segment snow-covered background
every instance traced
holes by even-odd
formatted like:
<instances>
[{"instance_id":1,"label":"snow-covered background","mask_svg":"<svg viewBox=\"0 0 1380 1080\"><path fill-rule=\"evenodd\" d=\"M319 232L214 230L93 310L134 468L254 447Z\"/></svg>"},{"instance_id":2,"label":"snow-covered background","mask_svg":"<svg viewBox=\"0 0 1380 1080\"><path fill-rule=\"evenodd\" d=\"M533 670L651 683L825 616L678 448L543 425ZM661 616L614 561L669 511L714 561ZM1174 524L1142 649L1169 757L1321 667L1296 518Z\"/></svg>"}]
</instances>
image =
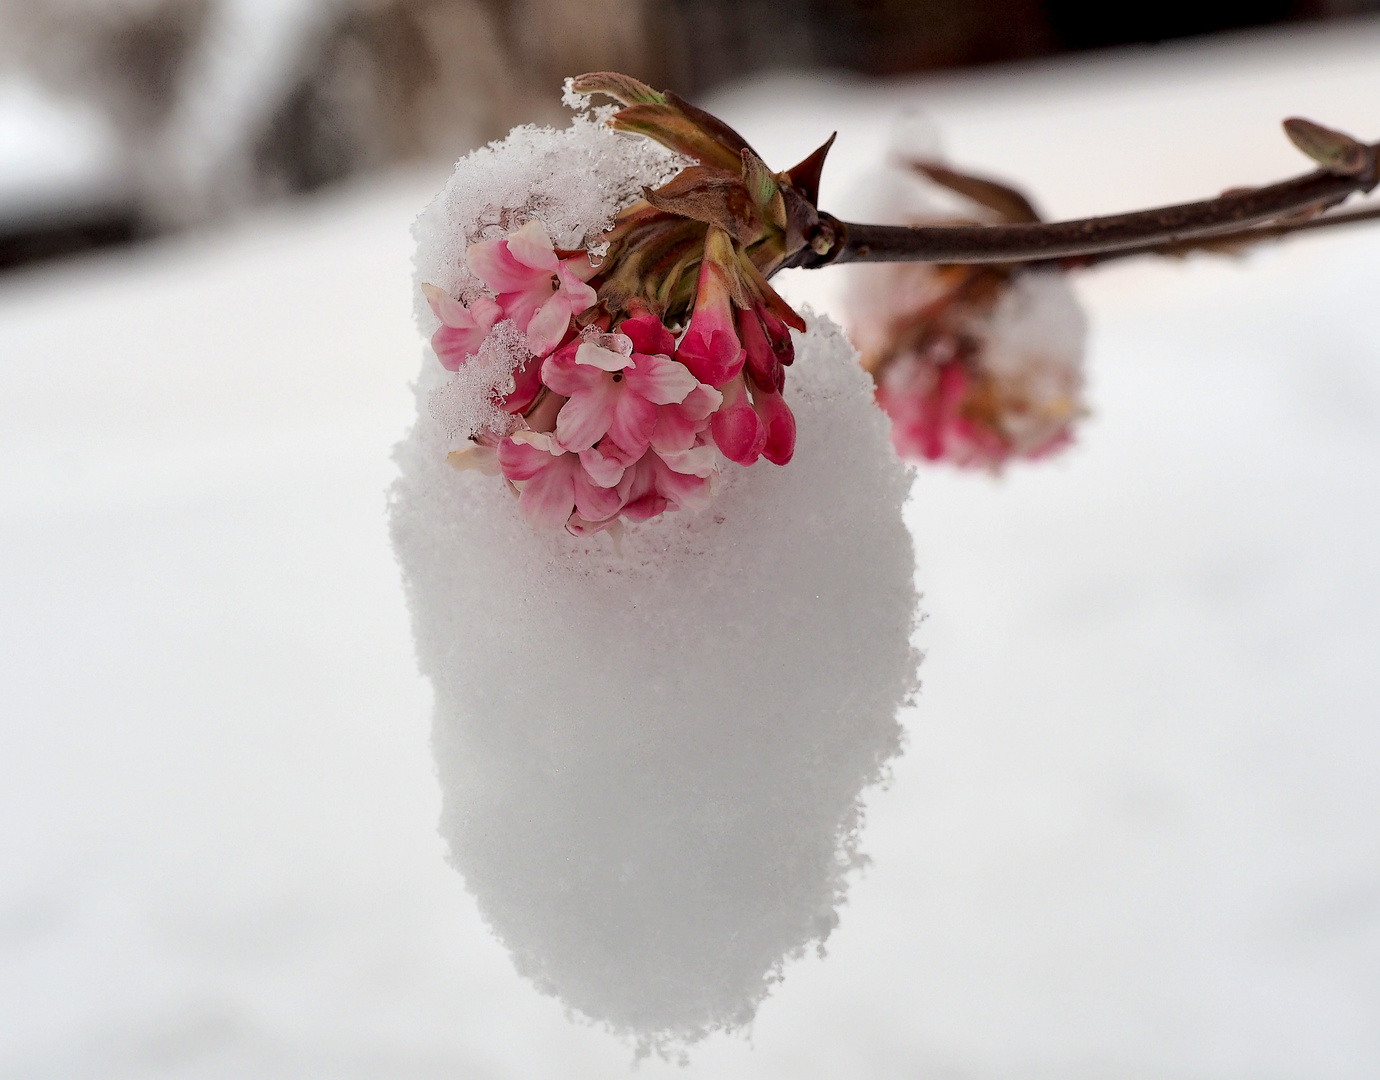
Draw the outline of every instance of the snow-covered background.
<instances>
[{"instance_id":1,"label":"snow-covered background","mask_svg":"<svg viewBox=\"0 0 1380 1080\"><path fill-rule=\"evenodd\" d=\"M1295 240L1237 263L1125 264L1079 282L1091 316L1091 419L1072 453L997 481L935 469L920 473L908 509L925 603L923 689L891 789L872 796L864 845L874 864L853 888L826 957L791 964L746 1039L717 1037L694 1049L688 1069L644 1062L643 1076L1362 1078L1380 1070L1380 312L1380 229ZM411 317L408 225L444 177L411 173L137 250L7 277L0 290L0 1077L611 1077L629 1069L628 1046L575 1022L517 975L444 857L428 738L431 698L417 670L383 510L391 447L409 422L419 349ZM846 217L853 187L882 151L898 110L924 108L957 165L1020 178L1054 217L1118 209L1291 174L1303 164L1276 126L1290 113L1380 137L1380 24L1362 24L899 83L759 81L708 101L780 168L840 128L822 204ZM836 309L842 269L779 278L789 297Z\"/></svg>"}]
</instances>

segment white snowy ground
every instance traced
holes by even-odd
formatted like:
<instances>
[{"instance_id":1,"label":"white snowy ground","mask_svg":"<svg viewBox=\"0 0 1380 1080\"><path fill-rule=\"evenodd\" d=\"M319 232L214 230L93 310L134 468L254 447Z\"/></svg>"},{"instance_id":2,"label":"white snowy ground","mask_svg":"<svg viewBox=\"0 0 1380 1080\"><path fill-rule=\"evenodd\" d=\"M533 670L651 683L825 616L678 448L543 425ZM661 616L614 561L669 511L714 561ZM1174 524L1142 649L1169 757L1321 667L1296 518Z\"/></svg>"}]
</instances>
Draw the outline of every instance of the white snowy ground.
<instances>
[{"instance_id":1,"label":"white snowy ground","mask_svg":"<svg viewBox=\"0 0 1380 1080\"><path fill-rule=\"evenodd\" d=\"M693 1050L689 1069L644 1063L645 1077L1363 1078L1380 1069L1380 228L1297 241L1237 264L1127 265L1080 284L1091 313L1092 419L1064 459L993 480L932 469L919 475L910 512L926 603L924 688L892 788L874 796L864 844L875 865L854 888L825 960L799 960L761 1010L750 1040L718 1037ZM257 217L219 233L4 279L0 308L0 1077L606 1077L626 1074L628 1047L568 1018L516 974L443 857L428 740L430 694L418 674L383 515L391 445L408 423L418 343L410 322L407 225L441 178L411 177ZM1049 213L1064 216L1199 195L1301 168L1275 125L1292 112L1380 137L1380 23L894 85L774 81L711 102L781 168L840 127L823 203L846 214L846 191L883 144L889 110L922 104L942 127L953 160L1025 179ZM785 282L787 292L830 307L839 270Z\"/></svg>"}]
</instances>

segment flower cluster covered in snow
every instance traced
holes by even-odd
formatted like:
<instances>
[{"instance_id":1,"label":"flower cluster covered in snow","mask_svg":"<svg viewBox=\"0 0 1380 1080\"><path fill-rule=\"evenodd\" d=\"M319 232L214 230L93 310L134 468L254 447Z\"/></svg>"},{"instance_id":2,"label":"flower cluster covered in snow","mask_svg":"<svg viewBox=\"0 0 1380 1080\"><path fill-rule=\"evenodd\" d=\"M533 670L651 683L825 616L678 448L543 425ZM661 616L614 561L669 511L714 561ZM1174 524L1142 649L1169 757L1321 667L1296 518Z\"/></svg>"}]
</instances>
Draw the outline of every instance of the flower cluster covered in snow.
<instances>
[{"instance_id":1,"label":"flower cluster covered in snow","mask_svg":"<svg viewBox=\"0 0 1380 1080\"><path fill-rule=\"evenodd\" d=\"M795 450L795 419L781 392L795 351L790 331L805 324L766 283L766 275L805 240L814 206L790 173L772 175L733 131L693 107L620 76L586 76L587 86L632 106L579 117L565 133L523 129L461 162L450 185L419 224L419 287L431 316L431 344L440 366L453 374L432 392L431 409L457 443L449 455L453 464L502 474L532 527L578 534L614 529L676 510L705 508L718 488L721 462L788 464ZM634 113L636 136L610 130ZM580 105L585 98L568 89L567 100Z\"/></svg>"},{"instance_id":2,"label":"flower cluster covered in snow","mask_svg":"<svg viewBox=\"0 0 1380 1080\"><path fill-rule=\"evenodd\" d=\"M749 1022L789 960L828 938L856 867L863 795L902 746L896 710L916 689L914 554L900 513L911 475L892 452L871 383L839 328L792 312L766 284L766 275L809 240L817 163L770 174L735 133L687 104L617 76L598 77L606 92L624 95L623 123L660 132L668 147L580 116L564 131L524 129L468 158L417 226L419 314L432 341L417 388L419 420L396 454L401 474L392 496L392 534L408 590L420 665L435 689L434 747L445 801L441 831L481 910L524 974L567 1005L650 1048L670 1049Z\"/></svg>"},{"instance_id":3,"label":"flower cluster covered in snow","mask_svg":"<svg viewBox=\"0 0 1380 1080\"><path fill-rule=\"evenodd\" d=\"M1056 451L1071 442L1075 423L1085 412L1082 401L1085 318L1063 271L1051 268L1034 271L988 266L894 263L854 267L847 296L848 329L875 381L878 402L892 420L893 442L902 458L998 469L1012 459L1036 459ZM899 158L873 182L874 198L886 201L875 216L913 225L1038 221L1025 196L999 183L958 173L934 161Z\"/></svg>"},{"instance_id":4,"label":"flower cluster covered in snow","mask_svg":"<svg viewBox=\"0 0 1380 1080\"><path fill-rule=\"evenodd\" d=\"M1011 459L1038 459L1070 443L1075 422L1082 416L1082 365L1085 319L1064 274L1057 271L1009 273L984 268L942 267L925 264L895 264L859 269L850 292L850 330L875 381L878 402L891 419L894 445L904 460L949 461L959 465L998 468Z\"/></svg>"}]
</instances>

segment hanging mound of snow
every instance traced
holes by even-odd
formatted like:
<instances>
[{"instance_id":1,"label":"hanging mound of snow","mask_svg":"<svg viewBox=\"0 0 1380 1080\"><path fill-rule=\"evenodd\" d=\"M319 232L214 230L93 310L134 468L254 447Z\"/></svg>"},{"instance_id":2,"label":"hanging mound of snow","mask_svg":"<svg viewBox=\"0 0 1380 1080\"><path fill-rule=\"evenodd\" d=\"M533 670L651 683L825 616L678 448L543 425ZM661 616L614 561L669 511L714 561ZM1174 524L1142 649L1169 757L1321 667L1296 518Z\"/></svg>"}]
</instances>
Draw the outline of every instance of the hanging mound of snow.
<instances>
[{"instance_id":1,"label":"hanging mound of snow","mask_svg":"<svg viewBox=\"0 0 1380 1080\"><path fill-rule=\"evenodd\" d=\"M786 469L728 466L723 489L708 512L670 515L630 528L617 553L610 537L535 533L498 479L446 465L443 436L425 412L397 455L402 473L393 496L393 531L410 598L420 665L436 691L434 745L445 800L441 832L482 911L528 978L583 1013L648 1044L689 1041L748 1021L789 958L828 937L857 855L860 797L901 747L896 710L915 689L913 552L900 512L910 473L896 461L868 379L839 330L821 319L802 339L787 398L798 419L798 454Z\"/></svg>"}]
</instances>

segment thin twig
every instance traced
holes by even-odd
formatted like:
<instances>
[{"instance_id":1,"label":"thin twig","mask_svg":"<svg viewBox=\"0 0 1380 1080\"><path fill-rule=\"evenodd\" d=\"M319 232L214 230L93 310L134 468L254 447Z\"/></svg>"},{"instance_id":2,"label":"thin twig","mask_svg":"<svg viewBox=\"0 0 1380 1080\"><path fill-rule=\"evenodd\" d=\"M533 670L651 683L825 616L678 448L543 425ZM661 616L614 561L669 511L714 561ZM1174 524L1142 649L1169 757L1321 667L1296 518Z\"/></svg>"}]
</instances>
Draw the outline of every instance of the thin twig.
<instances>
[{"instance_id":1,"label":"thin twig","mask_svg":"<svg viewBox=\"0 0 1380 1080\"><path fill-rule=\"evenodd\" d=\"M1086 267L1124 258L1145 255L1184 256L1198 252L1234 253L1251 245L1270 240L1280 239L1302 232L1358 224L1380 220L1380 205L1363 209L1325 214L1304 220L1265 225L1168 244L1154 244L1085 256L1049 261L1068 267Z\"/></svg>"},{"instance_id":2,"label":"thin twig","mask_svg":"<svg viewBox=\"0 0 1380 1080\"><path fill-rule=\"evenodd\" d=\"M843 223L821 214L825 230L832 230L832 241L823 252L807 246L792 264L813 268L834 263L915 261L952 264L1014 263L1095 256L1117 251L1144 250L1206 237L1218 238L1304 211L1322 209L1337 204L1353 193L1371 191L1377 184L1377 146L1367 146L1368 165L1358 174L1342 175L1323 169L1262 188L1231 192L1214 199L1117 215L1053 223L906 227Z\"/></svg>"}]
</instances>

